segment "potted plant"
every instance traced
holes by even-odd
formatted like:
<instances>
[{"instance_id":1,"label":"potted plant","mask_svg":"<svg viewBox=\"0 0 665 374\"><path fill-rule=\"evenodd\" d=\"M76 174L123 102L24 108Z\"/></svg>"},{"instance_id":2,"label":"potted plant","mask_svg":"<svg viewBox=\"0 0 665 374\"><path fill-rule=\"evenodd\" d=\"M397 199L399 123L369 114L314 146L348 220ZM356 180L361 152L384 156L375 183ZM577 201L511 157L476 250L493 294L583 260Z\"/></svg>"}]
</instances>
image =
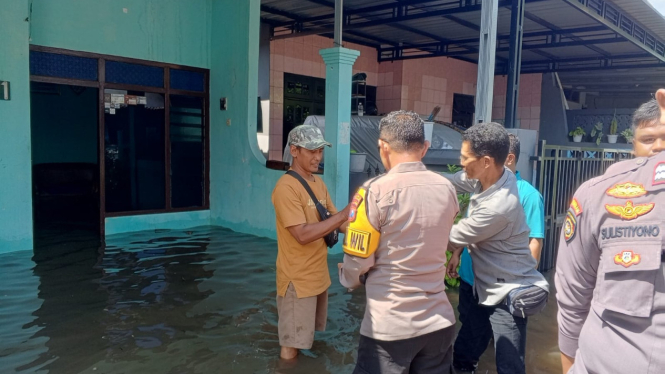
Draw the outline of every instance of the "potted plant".
<instances>
[{"instance_id":1,"label":"potted plant","mask_svg":"<svg viewBox=\"0 0 665 374\"><path fill-rule=\"evenodd\" d=\"M353 172L363 172L366 160L367 153L359 153L352 149L351 148L350 154L351 152L350 159L350 171Z\"/></svg>"},{"instance_id":2,"label":"potted plant","mask_svg":"<svg viewBox=\"0 0 665 374\"><path fill-rule=\"evenodd\" d=\"M581 142L582 138L582 137L586 135L586 133L582 127L578 126L577 128L569 133L570 134L568 135L573 137L573 141L577 143Z\"/></svg>"},{"instance_id":3,"label":"potted plant","mask_svg":"<svg viewBox=\"0 0 665 374\"><path fill-rule=\"evenodd\" d=\"M618 136L617 132L618 122L616 115L616 110L615 110L613 118L611 121L609 131L608 138L608 142L612 144L616 143L617 141Z\"/></svg>"},{"instance_id":4,"label":"potted plant","mask_svg":"<svg viewBox=\"0 0 665 374\"><path fill-rule=\"evenodd\" d=\"M603 128L603 123L599 121L595 125L591 132L591 138L596 137L596 141L595 141L597 145L600 145L603 134L602 130Z\"/></svg>"},{"instance_id":5,"label":"potted plant","mask_svg":"<svg viewBox=\"0 0 665 374\"><path fill-rule=\"evenodd\" d=\"M627 140L625 141L628 143L632 143L633 139L633 133L631 128L627 128L620 133L623 138Z\"/></svg>"}]
</instances>

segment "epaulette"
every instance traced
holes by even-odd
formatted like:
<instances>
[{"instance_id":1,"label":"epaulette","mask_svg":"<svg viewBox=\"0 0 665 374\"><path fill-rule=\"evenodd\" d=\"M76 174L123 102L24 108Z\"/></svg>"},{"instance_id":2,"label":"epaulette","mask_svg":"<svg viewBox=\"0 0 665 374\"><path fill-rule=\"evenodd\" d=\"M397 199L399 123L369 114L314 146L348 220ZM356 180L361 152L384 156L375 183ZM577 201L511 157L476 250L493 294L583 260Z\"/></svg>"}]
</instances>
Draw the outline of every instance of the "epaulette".
<instances>
[{"instance_id":1,"label":"epaulette","mask_svg":"<svg viewBox=\"0 0 665 374\"><path fill-rule=\"evenodd\" d=\"M632 172L638 169L645 164L648 158L644 157L638 157L633 159L621 161L613 164L608 168L604 174L593 179L590 184L595 185L610 178L627 173Z\"/></svg>"}]
</instances>

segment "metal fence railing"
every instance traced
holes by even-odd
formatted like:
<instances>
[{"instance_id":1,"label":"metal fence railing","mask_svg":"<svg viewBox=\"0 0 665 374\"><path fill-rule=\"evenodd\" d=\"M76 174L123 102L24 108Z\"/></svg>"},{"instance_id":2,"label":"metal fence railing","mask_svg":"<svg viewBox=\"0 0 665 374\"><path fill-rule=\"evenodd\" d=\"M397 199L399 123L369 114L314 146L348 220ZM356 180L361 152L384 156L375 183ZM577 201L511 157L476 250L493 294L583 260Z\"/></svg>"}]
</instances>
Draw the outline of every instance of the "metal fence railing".
<instances>
[{"instance_id":1,"label":"metal fence railing","mask_svg":"<svg viewBox=\"0 0 665 374\"><path fill-rule=\"evenodd\" d=\"M536 158L538 175L537 187L543 196L545 207L545 238L539 268L541 272L551 269L555 264L561 227L574 193L581 184L592 178L603 174L611 164L633 157L630 149L577 147L552 145L548 145L543 140L539 146L539 153Z\"/></svg>"}]
</instances>

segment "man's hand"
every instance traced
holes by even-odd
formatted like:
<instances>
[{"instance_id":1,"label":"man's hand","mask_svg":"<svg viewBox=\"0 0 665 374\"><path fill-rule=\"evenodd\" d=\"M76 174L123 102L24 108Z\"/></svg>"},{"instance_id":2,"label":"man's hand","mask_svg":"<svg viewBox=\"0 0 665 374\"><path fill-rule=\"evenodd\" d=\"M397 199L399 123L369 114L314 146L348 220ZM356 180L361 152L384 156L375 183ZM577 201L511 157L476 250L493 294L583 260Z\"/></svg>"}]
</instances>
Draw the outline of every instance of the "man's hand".
<instances>
[{"instance_id":1,"label":"man's hand","mask_svg":"<svg viewBox=\"0 0 665 374\"><path fill-rule=\"evenodd\" d=\"M446 271L447 275L451 278L458 278L459 276L457 269L460 263L461 255L461 251L455 251L450 258L446 267Z\"/></svg>"}]
</instances>

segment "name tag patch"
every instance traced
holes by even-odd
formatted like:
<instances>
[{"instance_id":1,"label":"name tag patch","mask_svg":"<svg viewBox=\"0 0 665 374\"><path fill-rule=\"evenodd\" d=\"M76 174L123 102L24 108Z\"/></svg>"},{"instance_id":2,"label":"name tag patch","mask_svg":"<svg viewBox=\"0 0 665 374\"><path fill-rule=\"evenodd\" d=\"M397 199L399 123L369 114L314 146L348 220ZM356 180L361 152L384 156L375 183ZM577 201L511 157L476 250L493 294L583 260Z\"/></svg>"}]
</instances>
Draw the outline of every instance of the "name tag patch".
<instances>
[{"instance_id":1,"label":"name tag patch","mask_svg":"<svg viewBox=\"0 0 665 374\"><path fill-rule=\"evenodd\" d=\"M602 240L606 240L618 238L650 237L659 237L660 233L660 227L657 225L635 225L633 226L611 227L601 229Z\"/></svg>"}]
</instances>

